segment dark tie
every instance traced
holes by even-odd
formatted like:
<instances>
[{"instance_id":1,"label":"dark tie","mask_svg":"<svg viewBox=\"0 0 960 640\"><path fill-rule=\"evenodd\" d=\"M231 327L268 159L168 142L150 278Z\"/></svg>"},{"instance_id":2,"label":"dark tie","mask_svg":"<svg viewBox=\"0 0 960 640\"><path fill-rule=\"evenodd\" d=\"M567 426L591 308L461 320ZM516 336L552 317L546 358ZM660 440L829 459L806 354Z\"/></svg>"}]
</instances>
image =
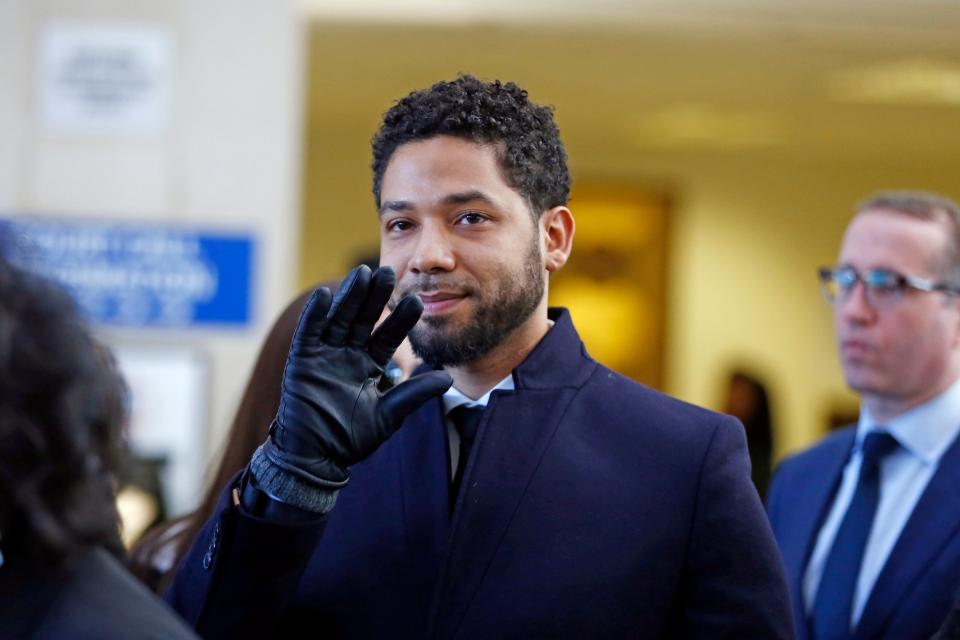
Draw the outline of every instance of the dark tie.
<instances>
[{"instance_id":1,"label":"dark tie","mask_svg":"<svg viewBox=\"0 0 960 640\"><path fill-rule=\"evenodd\" d=\"M826 561L810 619L812 635L817 640L843 640L851 637L850 628L853 599L862 563L863 555L880 496L879 462L897 447L897 441L887 432L871 432L865 438L862 450L863 460L856 491L843 519Z\"/></svg>"},{"instance_id":2,"label":"dark tie","mask_svg":"<svg viewBox=\"0 0 960 640\"><path fill-rule=\"evenodd\" d=\"M460 405L449 412L449 416L458 432L460 437L459 454L457 468L450 489L450 509L452 513L459 491L460 486L472 446L475 439L484 407Z\"/></svg>"}]
</instances>

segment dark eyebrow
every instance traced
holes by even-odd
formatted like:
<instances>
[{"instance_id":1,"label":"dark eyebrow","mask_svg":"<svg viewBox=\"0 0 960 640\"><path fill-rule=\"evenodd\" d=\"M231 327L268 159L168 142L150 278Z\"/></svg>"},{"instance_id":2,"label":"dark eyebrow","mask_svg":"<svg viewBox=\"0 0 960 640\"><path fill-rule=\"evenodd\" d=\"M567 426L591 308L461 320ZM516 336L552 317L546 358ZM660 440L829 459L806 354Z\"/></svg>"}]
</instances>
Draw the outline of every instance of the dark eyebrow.
<instances>
[{"instance_id":1,"label":"dark eyebrow","mask_svg":"<svg viewBox=\"0 0 960 640\"><path fill-rule=\"evenodd\" d=\"M467 192L450 194L443 198L443 203L449 205L464 204L475 201L480 201L492 206L496 205L495 201L489 196L478 190L465 191Z\"/></svg>"},{"instance_id":2,"label":"dark eyebrow","mask_svg":"<svg viewBox=\"0 0 960 640\"><path fill-rule=\"evenodd\" d=\"M414 208L412 204L406 201L386 201L381 204L378 214L381 216L389 211L399 212L408 211Z\"/></svg>"},{"instance_id":3,"label":"dark eyebrow","mask_svg":"<svg viewBox=\"0 0 960 640\"><path fill-rule=\"evenodd\" d=\"M479 201L491 206L498 206L495 200L483 192L478 190L471 190L447 195L440 201L444 205L459 205ZM401 212L413 210L414 206L411 202L403 200L396 200L394 201L386 201L381 204L379 215L383 215L387 212Z\"/></svg>"}]
</instances>

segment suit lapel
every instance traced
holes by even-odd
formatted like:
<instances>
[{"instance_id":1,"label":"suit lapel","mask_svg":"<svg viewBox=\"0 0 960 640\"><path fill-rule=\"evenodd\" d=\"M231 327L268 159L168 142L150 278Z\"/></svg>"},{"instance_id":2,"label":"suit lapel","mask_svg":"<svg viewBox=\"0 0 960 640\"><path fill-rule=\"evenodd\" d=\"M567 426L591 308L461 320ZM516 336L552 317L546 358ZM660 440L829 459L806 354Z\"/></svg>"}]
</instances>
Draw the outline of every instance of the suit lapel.
<instances>
[{"instance_id":1,"label":"suit lapel","mask_svg":"<svg viewBox=\"0 0 960 640\"><path fill-rule=\"evenodd\" d=\"M941 459L938 468L918 502L899 537L876 582L864 609L855 637L860 638L870 638L880 632L917 581L928 571L945 544L956 536L960 526L960 492L956 491L960 483L960 438L957 438Z\"/></svg>"},{"instance_id":2,"label":"suit lapel","mask_svg":"<svg viewBox=\"0 0 960 640\"><path fill-rule=\"evenodd\" d=\"M462 619L486 572L568 404L574 395L573 389L547 391L496 392L484 413L464 476L460 499L453 518L450 546L439 585L435 631L440 638L452 635Z\"/></svg>"},{"instance_id":3,"label":"suit lapel","mask_svg":"<svg viewBox=\"0 0 960 640\"><path fill-rule=\"evenodd\" d=\"M791 580L790 589L795 612L801 612L801 618L796 626L805 632L807 628L805 620L806 612L803 596L803 578L818 537L819 532L832 504L854 441L855 431L851 429L837 435L831 447L825 451L815 470L802 469L810 478L801 478L797 485L799 489L798 495L786 496L792 503L781 508L790 516L779 529L781 540L781 551Z\"/></svg>"}]
</instances>

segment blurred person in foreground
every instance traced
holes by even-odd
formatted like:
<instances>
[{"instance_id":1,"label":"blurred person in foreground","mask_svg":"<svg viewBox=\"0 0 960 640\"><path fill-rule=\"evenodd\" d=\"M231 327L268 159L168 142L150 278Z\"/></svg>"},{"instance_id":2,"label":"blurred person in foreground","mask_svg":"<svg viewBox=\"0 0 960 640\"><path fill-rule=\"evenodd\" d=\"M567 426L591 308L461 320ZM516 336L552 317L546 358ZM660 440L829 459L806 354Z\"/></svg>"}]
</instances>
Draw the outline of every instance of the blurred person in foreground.
<instances>
[{"instance_id":1,"label":"blurred person in foreground","mask_svg":"<svg viewBox=\"0 0 960 640\"><path fill-rule=\"evenodd\" d=\"M790 638L790 605L776 547L750 476L743 429L734 419L680 402L621 377L588 357L566 309L547 309L548 276L566 264L574 232L566 157L550 108L535 105L518 86L463 76L408 95L389 109L373 144L374 194L381 228L381 269L355 268L335 296L320 288L300 317L284 373L281 404L267 438L242 476L231 486L179 569L167 599L207 637L259 634L281 637L299 628L337 638L509 637ZM389 356L406 335L425 364L415 376L384 393L378 387ZM388 300L393 313L373 330Z\"/></svg>"},{"instance_id":2,"label":"blurred person in foreground","mask_svg":"<svg viewBox=\"0 0 960 640\"><path fill-rule=\"evenodd\" d=\"M93 341L67 294L46 281L0 262L0 553L0 635L4 638L195 638L194 634L162 603L126 573L118 559L123 555L115 497L115 469L122 451L122 429L125 419L124 387L108 351Z\"/></svg>"},{"instance_id":3,"label":"blurred person in foreground","mask_svg":"<svg viewBox=\"0 0 960 640\"><path fill-rule=\"evenodd\" d=\"M880 193L861 204L845 232L837 265L819 269L822 288L833 309L837 345L846 381L862 398L859 423L831 435L812 448L783 462L771 485L767 509L787 566L799 638L853 638L928 639L946 616L960 580L960 335L960 211L953 202L930 193Z\"/></svg>"}]
</instances>

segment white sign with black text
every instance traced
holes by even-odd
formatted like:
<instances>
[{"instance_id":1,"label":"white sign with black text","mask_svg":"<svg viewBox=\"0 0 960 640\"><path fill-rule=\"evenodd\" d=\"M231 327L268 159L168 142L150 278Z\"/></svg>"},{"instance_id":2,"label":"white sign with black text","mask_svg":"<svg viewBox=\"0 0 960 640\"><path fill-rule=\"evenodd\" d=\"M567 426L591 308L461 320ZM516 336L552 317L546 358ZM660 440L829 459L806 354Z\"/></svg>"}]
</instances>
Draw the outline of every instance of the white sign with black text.
<instances>
[{"instance_id":1,"label":"white sign with black text","mask_svg":"<svg viewBox=\"0 0 960 640\"><path fill-rule=\"evenodd\" d=\"M159 27L132 25L107 25L80 23L54 23L45 28L41 37L39 92L42 122L46 129L63 133L106 135L154 135L162 133L168 125L172 87L172 42L168 31Z\"/></svg>"}]
</instances>

